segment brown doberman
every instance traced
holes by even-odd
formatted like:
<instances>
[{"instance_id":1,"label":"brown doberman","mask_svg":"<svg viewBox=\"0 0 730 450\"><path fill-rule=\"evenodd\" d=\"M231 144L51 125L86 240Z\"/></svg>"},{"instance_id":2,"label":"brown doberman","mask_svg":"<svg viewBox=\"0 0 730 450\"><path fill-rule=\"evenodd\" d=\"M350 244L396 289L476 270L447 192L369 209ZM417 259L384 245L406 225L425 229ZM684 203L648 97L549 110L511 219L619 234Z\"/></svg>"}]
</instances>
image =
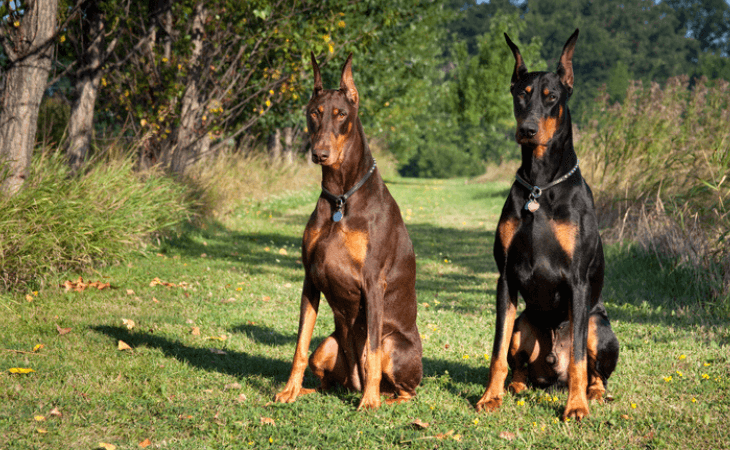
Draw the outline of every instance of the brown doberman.
<instances>
[{"instance_id":1,"label":"brown doberman","mask_svg":"<svg viewBox=\"0 0 730 450\"><path fill-rule=\"evenodd\" d=\"M516 139L521 146L522 163L501 214L495 239L494 254L500 275L497 286L497 317L489 380L485 392L476 405L477 410L494 410L501 405L509 366L514 374L508 389L515 394L525 389L528 381L540 387L568 385L568 397L563 419L582 419L589 414L588 399L602 401L609 377L616 367L619 351L618 341L611 328L601 296L604 277L604 255L591 191L581 174L573 145L571 121L567 101L572 92L574 79L572 60L578 35L577 29L564 46L556 72L528 72L517 46L504 34L515 59L511 90L517 126ZM516 319L518 294L525 300L525 311Z\"/></svg>"},{"instance_id":2,"label":"brown doberman","mask_svg":"<svg viewBox=\"0 0 730 450\"><path fill-rule=\"evenodd\" d=\"M313 161L322 166L322 193L304 231L302 253L305 276L302 294L297 344L290 376L285 388L274 398L279 402L294 402L298 395L313 392L301 386L307 363L307 356L320 301L320 294L324 294L335 316L335 331L322 342L309 359L309 367L321 381L320 389L326 389L337 383L351 390L364 391L358 409L374 409L381 405L380 393L391 396L387 403L404 401L414 396L422 377L422 346L416 323L417 307L415 288L415 254L398 206L385 185L368 146L358 114L359 95L353 80L351 54L343 66L339 90L324 90L316 57L311 54L315 88L306 109Z\"/></svg>"}]
</instances>

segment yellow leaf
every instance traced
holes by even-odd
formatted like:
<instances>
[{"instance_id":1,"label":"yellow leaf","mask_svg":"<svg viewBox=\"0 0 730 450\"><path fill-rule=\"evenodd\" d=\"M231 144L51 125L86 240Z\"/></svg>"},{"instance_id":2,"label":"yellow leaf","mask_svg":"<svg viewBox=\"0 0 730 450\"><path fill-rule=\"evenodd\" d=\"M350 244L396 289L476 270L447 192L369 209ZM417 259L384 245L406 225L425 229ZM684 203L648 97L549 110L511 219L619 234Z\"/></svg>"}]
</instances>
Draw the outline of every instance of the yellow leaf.
<instances>
[{"instance_id":1,"label":"yellow leaf","mask_svg":"<svg viewBox=\"0 0 730 450\"><path fill-rule=\"evenodd\" d=\"M98 444L98 449L109 450L116 450L116 446L112 444L102 442Z\"/></svg>"},{"instance_id":2,"label":"yellow leaf","mask_svg":"<svg viewBox=\"0 0 730 450\"><path fill-rule=\"evenodd\" d=\"M36 431L41 434L46 434L47 432L47 430L42 428L38 428Z\"/></svg>"},{"instance_id":3,"label":"yellow leaf","mask_svg":"<svg viewBox=\"0 0 730 450\"><path fill-rule=\"evenodd\" d=\"M44 348L45 345L43 344L38 344L33 348L33 352L37 352L43 348Z\"/></svg>"},{"instance_id":4,"label":"yellow leaf","mask_svg":"<svg viewBox=\"0 0 730 450\"><path fill-rule=\"evenodd\" d=\"M225 341L227 339L225 335L221 335L223 336L214 336L208 337L208 339L213 340Z\"/></svg>"},{"instance_id":5,"label":"yellow leaf","mask_svg":"<svg viewBox=\"0 0 730 450\"><path fill-rule=\"evenodd\" d=\"M36 415L35 417L34 415L34 420L39 422L47 420L46 419L46 417L41 415Z\"/></svg>"},{"instance_id":6,"label":"yellow leaf","mask_svg":"<svg viewBox=\"0 0 730 450\"><path fill-rule=\"evenodd\" d=\"M200 333L200 328L198 327L192 327L191 332L192 335L198 336L202 333Z\"/></svg>"},{"instance_id":7,"label":"yellow leaf","mask_svg":"<svg viewBox=\"0 0 730 450\"><path fill-rule=\"evenodd\" d=\"M119 351L132 350L132 347L128 345L128 344L121 340L119 340L118 343L118 349Z\"/></svg>"},{"instance_id":8,"label":"yellow leaf","mask_svg":"<svg viewBox=\"0 0 730 450\"><path fill-rule=\"evenodd\" d=\"M130 319L122 319L123 325L125 325L126 326L128 330L132 330L135 326L136 325L134 321Z\"/></svg>"},{"instance_id":9,"label":"yellow leaf","mask_svg":"<svg viewBox=\"0 0 730 450\"><path fill-rule=\"evenodd\" d=\"M279 251L279 255L286 256L288 254L286 249L285 248L281 248Z\"/></svg>"},{"instance_id":10,"label":"yellow leaf","mask_svg":"<svg viewBox=\"0 0 730 450\"><path fill-rule=\"evenodd\" d=\"M20 368L16 367L14 368L10 368L9 371L10 373L19 374L26 374L30 373L35 372L32 368Z\"/></svg>"}]
</instances>

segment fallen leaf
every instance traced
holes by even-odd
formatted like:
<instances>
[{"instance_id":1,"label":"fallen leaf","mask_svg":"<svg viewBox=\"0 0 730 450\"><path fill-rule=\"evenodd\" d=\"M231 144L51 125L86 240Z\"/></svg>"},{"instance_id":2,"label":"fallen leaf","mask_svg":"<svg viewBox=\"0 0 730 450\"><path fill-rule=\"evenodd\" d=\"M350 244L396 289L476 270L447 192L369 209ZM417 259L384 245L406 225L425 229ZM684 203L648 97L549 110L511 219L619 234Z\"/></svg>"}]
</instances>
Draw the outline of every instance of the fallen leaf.
<instances>
[{"instance_id":1,"label":"fallen leaf","mask_svg":"<svg viewBox=\"0 0 730 450\"><path fill-rule=\"evenodd\" d=\"M127 289L126 291L127 295L135 295L135 291L131 289Z\"/></svg>"},{"instance_id":2,"label":"fallen leaf","mask_svg":"<svg viewBox=\"0 0 730 450\"><path fill-rule=\"evenodd\" d=\"M69 333L73 330L72 329L71 327L65 328L60 327L57 323L56 325L56 328L59 334L60 335L64 335Z\"/></svg>"},{"instance_id":3,"label":"fallen leaf","mask_svg":"<svg viewBox=\"0 0 730 450\"><path fill-rule=\"evenodd\" d=\"M57 407L54 407L49 413L50 416L58 417L62 417L62 413L59 411Z\"/></svg>"},{"instance_id":4,"label":"fallen leaf","mask_svg":"<svg viewBox=\"0 0 730 450\"><path fill-rule=\"evenodd\" d=\"M26 374L30 373L35 372L32 368L20 368L16 367L14 368L10 368L7 370L11 373L16 374Z\"/></svg>"},{"instance_id":5,"label":"fallen leaf","mask_svg":"<svg viewBox=\"0 0 730 450\"><path fill-rule=\"evenodd\" d=\"M247 400L247 396L244 394L239 394L239 395L236 400L241 403L245 402Z\"/></svg>"},{"instance_id":6,"label":"fallen leaf","mask_svg":"<svg viewBox=\"0 0 730 450\"><path fill-rule=\"evenodd\" d=\"M213 340L224 341L228 338L224 335L220 336L211 336L206 339Z\"/></svg>"},{"instance_id":7,"label":"fallen leaf","mask_svg":"<svg viewBox=\"0 0 730 450\"><path fill-rule=\"evenodd\" d=\"M34 415L34 420L39 422L47 420L46 419L46 417L41 415L36 415L35 417Z\"/></svg>"},{"instance_id":8,"label":"fallen leaf","mask_svg":"<svg viewBox=\"0 0 730 450\"><path fill-rule=\"evenodd\" d=\"M42 428L38 428L36 431L41 434L46 434L47 432L47 430Z\"/></svg>"},{"instance_id":9,"label":"fallen leaf","mask_svg":"<svg viewBox=\"0 0 730 450\"><path fill-rule=\"evenodd\" d=\"M224 390L235 389L241 389L242 387L240 383L235 382L233 383L227 384L224 386Z\"/></svg>"},{"instance_id":10,"label":"fallen leaf","mask_svg":"<svg viewBox=\"0 0 730 450\"><path fill-rule=\"evenodd\" d=\"M33 352L37 352L46 346L43 344L38 344L33 348Z\"/></svg>"},{"instance_id":11,"label":"fallen leaf","mask_svg":"<svg viewBox=\"0 0 730 450\"><path fill-rule=\"evenodd\" d=\"M103 443L99 443L97 448L99 449L108 450L116 450L116 446L112 444L101 442Z\"/></svg>"},{"instance_id":12,"label":"fallen leaf","mask_svg":"<svg viewBox=\"0 0 730 450\"><path fill-rule=\"evenodd\" d=\"M198 327L192 327L191 332L192 335L198 336L202 333L200 333L200 328Z\"/></svg>"},{"instance_id":13,"label":"fallen leaf","mask_svg":"<svg viewBox=\"0 0 730 450\"><path fill-rule=\"evenodd\" d=\"M286 249L285 248L281 248L281 250L280 248L278 254L284 256L288 255L288 253Z\"/></svg>"},{"instance_id":14,"label":"fallen leaf","mask_svg":"<svg viewBox=\"0 0 730 450\"><path fill-rule=\"evenodd\" d=\"M152 301L155 303L159 303L159 299L158 301L154 296L152 299Z\"/></svg>"},{"instance_id":15,"label":"fallen leaf","mask_svg":"<svg viewBox=\"0 0 730 450\"><path fill-rule=\"evenodd\" d=\"M263 296L262 300L264 301L268 301L271 300L271 297L267 296Z\"/></svg>"},{"instance_id":16,"label":"fallen leaf","mask_svg":"<svg viewBox=\"0 0 730 450\"><path fill-rule=\"evenodd\" d=\"M224 351L219 349L212 348L209 348L209 351L214 354L221 355L226 355L228 354Z\"/></svg>"},{"instance_id":17,"label":"fallen leaf","mask_svg":"<svg viewBox=\"0 0 730 450\"><path fill-rule=\"evenodd\" d=\"M151 442L149 438L147 438L138 444L139 447L144 448L145 448L151 445Z\"/></svg>"},{"instance_id":18,"label":"fallen leaf","mask_svg":"<svg viewBox=\"0 0 730 450\"><path fill-rule=\"evenodd\" d=\"M440 433L435 436L437 439L441 440L446 438L449 437L454 434L454 430L450 430L445 433Z\"/></svg>"},{"instance_id":19,"label":"fallen leaf","mask_svg":"<svg viewBox=\"0 0 730 450\"><path fill-rule=\"evenodd\" d=\"M132 330L135 326L136 325L134 321L130 319L122 319L123 326L124 324L128 330Z\"/></svg>"},{"instance_id":20,"label":"fallen leaf","mask_svg":"<svg viewBox=\"0 0 730 450\"><path fill-rule=\"evenodd\" d=\"M515 434L507 431L504 431L499 434L499 438L504 439L511 441L511 440L515 439Z\"/></svg>"},{"instance_id":21,"label":"fallen leaf","mask_svg":"<svg viewBox=\"0 0 730 450\"><path fill-rule=\"evenodd\" d=\"M128 345L128 344L121 340L119 340L118 343L118 349L119 351L132 350L132 347Z\"/></svg>"},{"instance_id":22,"label":"fallen leaf","mask_svg":"<svg viewBox=\"0 0 730 450\"><path fill-rule=\"evenodd\" d=\"M425 429L429 427L429 423L427 422L423 422L423 421L419 419L415 419L412 423L411 421L411 426L416 429Z\"/></svg>"},{"instance_id":23,"label":"fallen leaf","mask_svg":"<svg viewBox=\"0 0 730 450\"><path fill-rule=\"evenodd\" d=\"M27 293L26 298L27 302L31 302L35 299L34 298L32 295L28 294Z\"/></svg>"},{"instance_id":24,"label":"fallen leaf","mask_svg":"<svg viewBox=\"0 0 730 450\"><path fill-rule=\"evenodd\" d=\"M275 426L275 420L271 418L267 417L261 417L260 420L260 424L264 425L264 424L268 425L272 425Z\"/></svg>"}]
</instances>

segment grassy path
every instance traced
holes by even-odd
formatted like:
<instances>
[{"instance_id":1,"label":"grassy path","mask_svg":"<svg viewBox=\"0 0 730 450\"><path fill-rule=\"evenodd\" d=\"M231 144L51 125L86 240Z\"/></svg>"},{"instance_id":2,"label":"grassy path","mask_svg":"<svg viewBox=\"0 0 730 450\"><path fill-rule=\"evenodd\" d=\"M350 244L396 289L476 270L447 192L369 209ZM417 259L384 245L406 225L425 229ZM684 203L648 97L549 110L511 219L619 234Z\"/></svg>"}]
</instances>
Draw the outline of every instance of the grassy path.
<instances>
[{"instance_id":1,"label":"grassy path","mask_svg":"<svg viewBox=\"0 0 730 450\"><path fill-rule=\"evenodd\" d=\"M683 290L682 273L662 271L652 260L616 246L608 248L606 303L622 348L619 366L608 386L613 402L592 406L591 416L582 423L559 422L567 393L529 390L518 396L507 396L500 412L478 415L473 408L488 377L487 358L493 336L495 268L491 254L495 225L507 188L506 184L466 184L463 180L437 181L398 179L388 183L405 217L418 257L419 326L424 345L424 380L415 401L370 412L355 411L360 395L341 391L307 396L290 405L272 404L271 398L287 379L295 345L302 272L299 260L301 235L318 193L305 192L250 205L234 214L227 222L192 231L126 264L102 269L92 279L111 283L110 289L69 292L53 288L37 293L0 297L3 326L0 332L0 449L102 448L99 443L114 444L116 449L325 448L730 448L730 366L728 318L704 313L696 305L683 305L692 294ZM329 308L322 302L312 348L334 328ZM11 368L34 369L28 374L9 373ZM316 386L308 372L304 386ZM119 350L119 340L132 348Z\"/></svg>"}]
</instances>

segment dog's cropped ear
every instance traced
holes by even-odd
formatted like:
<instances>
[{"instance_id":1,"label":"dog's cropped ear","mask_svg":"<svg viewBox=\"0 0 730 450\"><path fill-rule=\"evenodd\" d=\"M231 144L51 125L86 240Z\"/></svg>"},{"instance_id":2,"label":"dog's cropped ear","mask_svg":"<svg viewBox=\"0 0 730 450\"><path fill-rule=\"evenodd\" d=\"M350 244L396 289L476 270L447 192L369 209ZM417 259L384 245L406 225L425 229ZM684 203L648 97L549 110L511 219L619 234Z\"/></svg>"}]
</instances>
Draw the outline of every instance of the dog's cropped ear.
<instances>
[{"instance_id":1,"label":"dog's cropped ear","mask_svg":"<svg viewBox=\"0 0 730 450\"><path fill-rule=\"evenodd\" d=\"M573 65L572 61L575 47L579 33L579 29L577 28L567 41L564 47L558 63L557 71L556 72L564 86L568 89L568 92L572 94L574 82L574 78Z\"/></svg>"},{"instance_id":2,"label":"dog's cropped ear","mask_svg":"<svg viewBox=\"0 0 730 450\"><path fill-rule=\"evenodd\" d=\"M348 100L353 103L357 106L359 105L359 95L356 87L354 83L352 72L352 58L353 56L351 52L342 68L341 80L340 85L340 90L345 93Z\"/></svg>"},{"instance_id":3,"label":"dog's cropped ear","mask_svg":"<svg viewBox=\"0 0 730 450\"><path fill-rule=\"evenodd\" d=\"M313 52L310 52L311 58L311 62L313 70L314 76L314 88L313 92L312 97L314 97L319 94L319 93L323 88L322 80L319 67L315 56Z\"/></svg>"},{"instance_id":4,"label":"dog's cropped ear","mask_svg":"<svg viewBox=\"0 0 730 450\"><path fill-rule=\"evenodd\" d=\"M510 89L512 89L517 82L528 73L528 71L518 47L514 44L506 33L504 33L505 38L507 43L511 50L515 59L515 64L512 76L511 81Z\"/></svg>"}]
</instances>

